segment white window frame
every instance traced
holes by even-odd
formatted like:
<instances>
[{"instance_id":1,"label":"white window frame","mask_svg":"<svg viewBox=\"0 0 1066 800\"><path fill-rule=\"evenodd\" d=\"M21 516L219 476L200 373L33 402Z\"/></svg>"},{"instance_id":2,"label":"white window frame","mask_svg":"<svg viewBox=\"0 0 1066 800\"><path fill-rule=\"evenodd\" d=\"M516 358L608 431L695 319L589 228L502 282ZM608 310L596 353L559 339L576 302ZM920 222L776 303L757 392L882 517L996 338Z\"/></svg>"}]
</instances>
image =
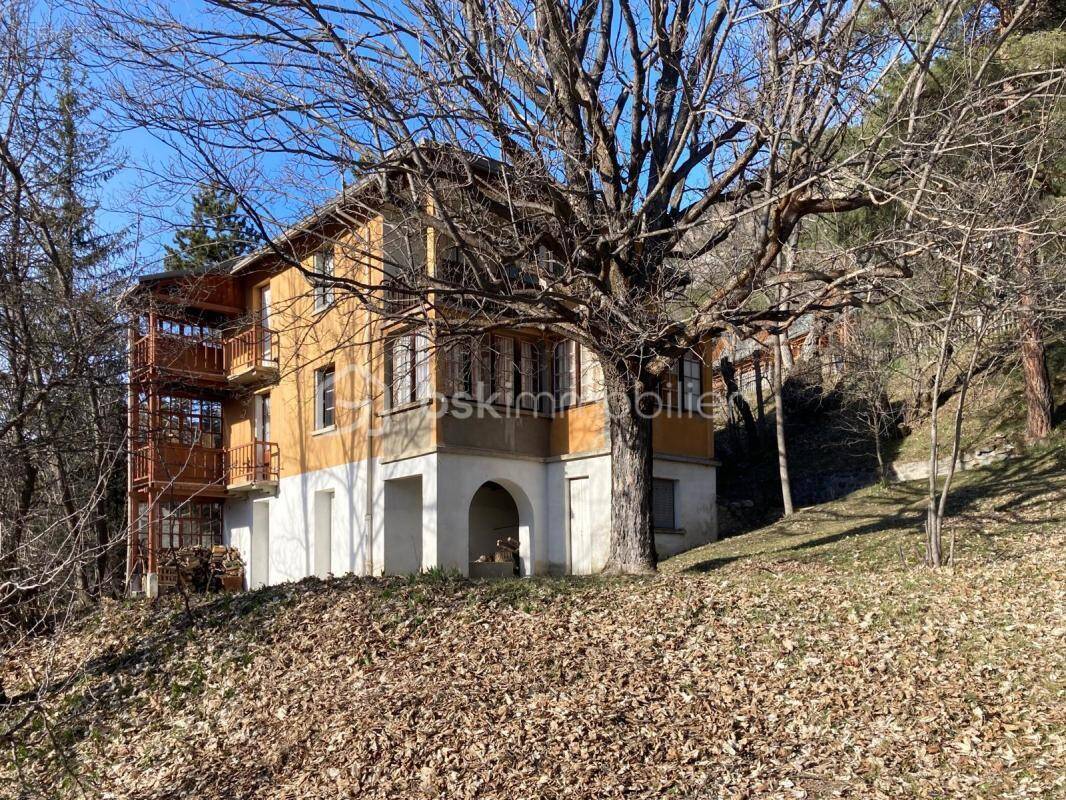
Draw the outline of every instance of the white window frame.
<instances>
[{"instance_id":1,"label":"white window frame","mask_svg":"<svg viewBox=\"0 0 1066 800\"><path fill-rule=\"evenodd\" d=\"M334 303L334 288L332 284L326 281L316 280L314 284L314 308L316 312L325 310ZM335 259L332 247L317 251L314 255L314 272L318 275L327 276L331 278L335 275Z\"/></svg>"},{"instance_id":2,"label":"white window frame","mask_svg":"<svg viewBox=\"0 0 1066 800\"><path fill-rule=\"evenodd\" d=\"M575 368L576 352L575 343L571 340L564 340L554 344L552 362L553 392L556 410L565 409L577 404L578 388L575 384L578 372Z\"/></svg>"},{"instance_id":3,"label":"white window frame","mask_svg":"<svg viewBox=\"0 0 1066 800\"><path fill-rule=\"evenodd\" d=\"M493 362L493 389L496 396L496 402L506 406L511 406L514 402L514 362L515 340L511 337L497 336L492 338L493 344L492 352Z\"/></svg>"},{"instance_id":4,"label":"white window frame","mask_svg":"<svg viewBox=\"0 0 1066 800\"><path fill-rule=\"evenodd\" d=\"M320 368L315 371L315 430L328 430L336 426L336 395L335 366L331 364ZM327 406L326 388L327 376L328 376L330 396L330 405ZM327 411L330 418L327 422Z\"/></svg>"},{"instance_id":5,"label":"white window frame","mask_svg":"<svg viewBox=\"0 0 1066 800\"><path fill-rule=\"evenodd\" d=\"M386 406L391 409L403 407L429 398L430 384L429 340L427 332L423 330L414 330L389 338L386 343Z\"/></svg>"}]
</instances>

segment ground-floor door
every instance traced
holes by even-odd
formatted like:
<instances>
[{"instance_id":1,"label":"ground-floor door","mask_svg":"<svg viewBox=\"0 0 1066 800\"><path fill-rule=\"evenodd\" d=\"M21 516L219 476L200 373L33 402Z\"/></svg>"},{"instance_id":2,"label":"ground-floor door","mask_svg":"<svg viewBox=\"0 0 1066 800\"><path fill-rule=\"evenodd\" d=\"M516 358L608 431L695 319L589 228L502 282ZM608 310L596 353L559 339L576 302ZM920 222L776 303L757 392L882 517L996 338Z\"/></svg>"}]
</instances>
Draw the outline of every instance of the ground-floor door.
<instances>
[{"instance_id":1,"label":"ground-floor door","mask_svg":"<svg viewBox=\"0 0 1066 800\"><path fill-rule=\"evenodd\" d=\"M250 540L250 559L248 581L249 588L255 589L269 584L269 554L270 542L269 519L269 502L254 502L253 507L252 522Z\"/></svg>"},{"instance_id":2,"label":"ground-floor door","mask_svg":"<svg viewBox=\"0 0 1066 800\"><path fill-rule=\"evenodd\" d=\"M332 571L333 507L334 495L332 491L316 492L314 499L314 553L315 575L319 578L325 579Z\"/></svg>"},{"instance_id":3,"label":"ground-floor door","mask_svg":"<svg viewBox=\"0 0 1066 800\"><path fill-rule=\"evenodd\" d=\"M570 552L570 573L580 575L592 574L592 553L589 482L587 477L568 479L569 534Z\"/></svg>"}]
</instances>

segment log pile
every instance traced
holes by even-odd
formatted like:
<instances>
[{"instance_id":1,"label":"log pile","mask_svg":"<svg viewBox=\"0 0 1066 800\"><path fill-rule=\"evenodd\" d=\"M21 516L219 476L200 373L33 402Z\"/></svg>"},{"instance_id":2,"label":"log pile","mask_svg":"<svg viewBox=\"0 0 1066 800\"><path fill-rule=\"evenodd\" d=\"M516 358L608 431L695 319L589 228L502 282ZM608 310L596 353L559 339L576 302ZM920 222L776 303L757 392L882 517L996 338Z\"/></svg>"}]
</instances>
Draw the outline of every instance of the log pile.
<instances>
[{"instance_id":1,"label":"log pile","mask_svg":"<svg viewBox=\"0 0 1066 800\"><path fill-rule=\"evenodd\" d=\"M498 563L505 564L509 563L513 564L515 576L520 574L519 552L520 546L519 542L514 536L496 540L496 552L491 555L486 554L481 556L476 559L475 563Z\"/></svg>"},{"instance_id":2,"label":"log pile","mask_svg":"<svg viewBox=\"0 0 1066 800\"><path fill-rule=\"evenodd\" d=\"M216 592L221 590L238 591L244 587L244 566L238 551L234 548L217 545L210 549L194 546L168 551L159 568L159 586L161 590L181 587L188 591L199 593Z\"/></svg>"}]
</instances>

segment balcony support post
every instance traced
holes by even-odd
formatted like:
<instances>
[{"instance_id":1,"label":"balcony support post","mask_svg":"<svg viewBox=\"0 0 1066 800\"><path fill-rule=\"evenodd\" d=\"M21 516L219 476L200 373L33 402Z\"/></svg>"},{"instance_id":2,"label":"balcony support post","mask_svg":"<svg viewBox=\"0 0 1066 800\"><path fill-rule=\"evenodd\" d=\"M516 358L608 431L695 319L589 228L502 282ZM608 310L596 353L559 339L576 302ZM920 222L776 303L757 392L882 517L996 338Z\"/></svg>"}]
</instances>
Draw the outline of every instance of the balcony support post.
<instances>
[{"instance_id":1,"label":"balcony support post","mask_svg":"<svg viewBox=\"0 0 1066 800\"><path fill-rule=\"evenodd\" d=\"M160 527L161 510L159 506L160 496L156 490L149 489L147 498L148 508L147 520L148 524L147 542L147 560L146 573L157 573L158 550L161 544Z\"/></svg>"}]
</instances>

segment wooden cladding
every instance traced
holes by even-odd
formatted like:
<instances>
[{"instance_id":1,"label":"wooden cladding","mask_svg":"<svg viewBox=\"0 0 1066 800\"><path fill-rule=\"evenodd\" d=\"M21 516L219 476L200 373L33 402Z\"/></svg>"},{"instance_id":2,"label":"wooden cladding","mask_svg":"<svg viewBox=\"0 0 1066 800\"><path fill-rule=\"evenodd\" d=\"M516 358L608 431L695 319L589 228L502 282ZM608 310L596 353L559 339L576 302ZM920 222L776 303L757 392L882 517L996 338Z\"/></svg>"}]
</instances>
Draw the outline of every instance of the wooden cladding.
<instances>
[{"instance_id":1,"label":"wooden cladding","mask_svg":"<svg viewBox=\"0 0 1066 800\"><path fill-rule=\"evenodd\" d=\"M217 339L204 339L174 334L152 327L133 343L132 368L136 370L152 367L170 372L208 380L223 380L225 375L222 343Z\"/></svg>"},{"instance_id":2,"label":"wooden cladding","mask_svg":"<svg viewBox=\"0 0 1066 800\"><path fill-rule=\"evenodd\" d=\"M226 451L220 448L211 448L164 442L153 442L137 447L131 454L132 481L134 486L169 485L221 486L225 473Z\"/></svg>"}]
</instances>

